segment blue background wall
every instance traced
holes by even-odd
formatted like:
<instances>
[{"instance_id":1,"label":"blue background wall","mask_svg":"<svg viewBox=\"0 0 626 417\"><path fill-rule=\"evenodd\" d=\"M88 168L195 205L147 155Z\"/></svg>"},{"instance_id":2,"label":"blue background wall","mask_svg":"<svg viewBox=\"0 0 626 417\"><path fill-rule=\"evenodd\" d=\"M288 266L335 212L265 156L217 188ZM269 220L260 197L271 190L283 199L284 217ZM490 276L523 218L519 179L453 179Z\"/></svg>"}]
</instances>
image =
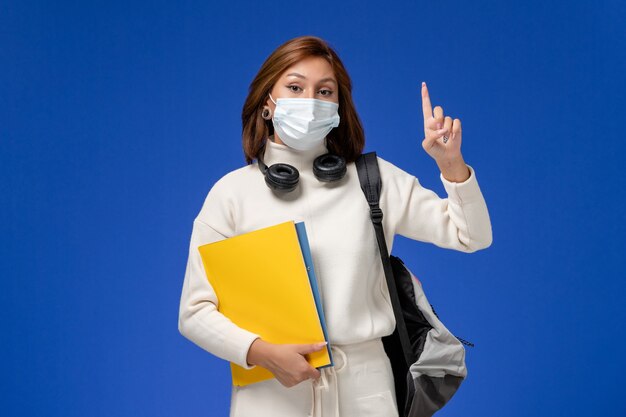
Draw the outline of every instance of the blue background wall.
<instances>
[{"instance_id":1,"label":"blue background wall","mask_svg":"<svg viewBox=\"0 0 626 417\"><path fill-rule=\"evenodd\" d=\"M624 313L625 151L626 38L624 28L626 8L621 1L564 2L534 1L520 2L305 2L223 2L181 1L3 2L0 8L0 187L1 278L0 409L3 416L227 416L229 393L229 366L187 341L177 331L177 312L192 222L212 184L225 173L244 164L240 143L240 113L249 83L270 51L292 37L310 33L325 38L336 48L353 78L355 102L367 132L367 147L420 178L422 184L443 194L436 165L420 147L423 130L419 89L422 79L429 84L432 102L463 122L463 151L467 162L475 168L492 216L495 243L487 250L468 255L397 237L394 249L424 281L427 294L450 329L478 345L468 352L469 379L440 416L624 416Z\"/></svg>"}]
</instances>

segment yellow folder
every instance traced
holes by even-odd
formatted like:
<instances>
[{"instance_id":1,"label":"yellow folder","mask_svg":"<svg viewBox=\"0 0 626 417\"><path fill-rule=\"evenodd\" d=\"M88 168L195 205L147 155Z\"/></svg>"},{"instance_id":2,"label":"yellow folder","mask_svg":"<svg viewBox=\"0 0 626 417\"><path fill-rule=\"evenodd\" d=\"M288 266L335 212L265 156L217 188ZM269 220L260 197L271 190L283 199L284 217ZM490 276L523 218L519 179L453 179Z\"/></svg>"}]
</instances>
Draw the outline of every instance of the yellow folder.
<instances>
[{"instance_id":1,"label":"yellow folder","mask_svg":"<svg viewBox=\"0 0 626 417\"><path fill-rule=\"evenodd\" d=\"M296 344L313 343L327 340L324 319L312 265L305 265L311 260L304 224L290 221L198 247L208 279L218 298L218 310L240 327L257 334L266 342ZM241 386L273 378L271 372L259 366L248 370L231 362L233 385ZM325 349L306 356L312 367L320 368L332 364L329 346Z\"/></svg>"}]
</instances>

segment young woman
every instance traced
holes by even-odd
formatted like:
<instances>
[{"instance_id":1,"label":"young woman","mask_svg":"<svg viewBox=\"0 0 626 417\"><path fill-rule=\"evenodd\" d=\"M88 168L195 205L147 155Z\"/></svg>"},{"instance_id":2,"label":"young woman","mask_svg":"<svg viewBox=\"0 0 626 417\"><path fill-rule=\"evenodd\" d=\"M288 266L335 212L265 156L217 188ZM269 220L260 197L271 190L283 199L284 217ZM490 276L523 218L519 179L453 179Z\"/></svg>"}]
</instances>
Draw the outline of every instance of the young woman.
<instances>
[{"instance_id":1,"label":"young woman","mask_svg":"<svg viewBox=\"0 0 626 417\"><path fill-rule=\"evenodd\" d=\"M261 366L271 371L277 378L232 389L231 416L277 417L322 416L397 416L392 370L380 338L393 333L395 322L368 206L360 186L354 162L364 149L364 132L352 101L350 78L336 52L322 39L307 36L290 40L274 51L263 64L251 84L243 110L243 148L248 164L225 175L214 184L193 224L188 262L181 296L179 330L186 337L212 354L247 368ZM308 345L279 345L270 343L231 322L217 310L218 300L205 275L198 246L290 220L305 221L324 309L335 366L318 370L309 365L303 355L324 348L324 343ZM442 107L432 109L426 85L422 84L424 127L423 148L436 162L441 171L440 178L449 197L443 199L423 187L415 177L379 157L382 186L380 206L384 213L383 224L390 252L395 234L469 253L488 247L492 239L489 215L473 169L465 164L461 152L461 121L444 115ZM328 152L334 156L317 159Z\"/></svg>"}]
</instances>

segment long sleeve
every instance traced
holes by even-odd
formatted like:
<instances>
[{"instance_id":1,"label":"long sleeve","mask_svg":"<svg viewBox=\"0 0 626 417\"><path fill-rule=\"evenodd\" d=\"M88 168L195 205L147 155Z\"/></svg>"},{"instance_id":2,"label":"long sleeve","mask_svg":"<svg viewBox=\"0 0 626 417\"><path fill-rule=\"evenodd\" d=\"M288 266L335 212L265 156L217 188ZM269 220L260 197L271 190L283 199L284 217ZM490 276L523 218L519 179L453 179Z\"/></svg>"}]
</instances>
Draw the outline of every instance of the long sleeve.
<instances>
[{"instance_id":1,"label":"long sleeve","mask_svg":"<svg viewBox=\"0 0 626 417\"><path fill-rule=\"evenodd\" d=\"M469 166L470 176L465 182L459 183L448 182L441 174L440 178L448 195L448 198L440 198L436 193L421 186L418 179L383 160L378 160L384 170L381 175L387 174L383 181L383 188L387 187L386 196L386 207L382 207L385 213L389 213L390 226L395 225L395 233L416 240L433 243L438 246L466 252L472 252L489 247L492 242L492 230L487 206L478 184L474 170Z\"/></svg>"},{"instance_id":2,"label":"long sleeve","mask_svg":"<svg viewBox=\"0 0 626 417\"><path fill-rule=\"evenodd\" d=\"M218 300L216 295L206 276L198 246L224 239L225 236L200 218L212 212L216 205L222 205L223 201L216 187L209 194L200 214L194 221L189 250L189 255L185 274L180 303L178 327L181 334L205 350L221 358L239 365L247 369L251 368L246 361L248 350L253 341L260 336L239 327L217 310ZM219 220L223 214L221 210L215 212L214 219Z\"/></svg>"}]
</instances>

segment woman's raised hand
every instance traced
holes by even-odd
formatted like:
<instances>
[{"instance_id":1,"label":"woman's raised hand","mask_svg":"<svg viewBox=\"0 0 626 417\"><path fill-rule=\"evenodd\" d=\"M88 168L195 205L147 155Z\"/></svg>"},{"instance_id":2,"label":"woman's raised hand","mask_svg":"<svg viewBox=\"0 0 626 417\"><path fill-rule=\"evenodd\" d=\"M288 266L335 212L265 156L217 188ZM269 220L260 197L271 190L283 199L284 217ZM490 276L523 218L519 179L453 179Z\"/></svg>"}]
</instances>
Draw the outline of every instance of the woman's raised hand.
<instances>
[{"instance_id":1,"label":"woman's raised hand","mask_svg":"<svg viewBox=\"0 0 626 417\"><path fill-rule=\"evenodd\" d=\"M269 370L284 387L292 387L305 380L310 379L316 379L320 377L320 371L310 365L304 355L321 350L326 347L326 343L302 344L275 344L264 341L258 337L250 346L247 359L250 365L259 365Z\"/></svg>"},{"instance_id":2,"label":"woman's raised hand","mask_svg":"<svg viewBox=\"0 0 626 417\"><path fill-rule=\"evenodd\" d=\"M436 161L441 170L443 175L447 180L455 182L462 182L469 178L470 173L464 161L460 150L462 139L461 122L458 118L453 120L450 116L444 117L443 107L437 105L433 111L426 82L423 82L421 87L422 105L424 121L424 131L425 137L422 142L422 146L427 153Z\"/></svg>"}]
</instances>

